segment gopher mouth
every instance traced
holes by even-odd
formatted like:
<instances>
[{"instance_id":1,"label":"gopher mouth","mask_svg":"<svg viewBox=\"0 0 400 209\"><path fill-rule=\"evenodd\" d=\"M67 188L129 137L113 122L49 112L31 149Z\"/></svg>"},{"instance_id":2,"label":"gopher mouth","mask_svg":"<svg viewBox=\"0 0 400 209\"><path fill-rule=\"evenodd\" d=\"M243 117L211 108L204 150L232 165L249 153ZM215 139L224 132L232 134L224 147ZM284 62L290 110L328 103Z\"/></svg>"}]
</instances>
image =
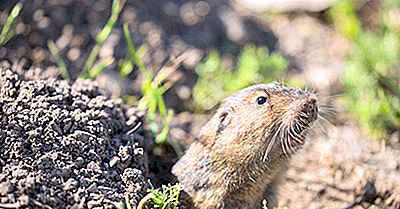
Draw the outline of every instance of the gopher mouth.
<instances>
[{"instance_id":1,"label":"gopher mouth","mask_svg":"<svg viewBox=\"0 0 400 209\"><path fill-rule=\"evenodd\" d=\"M305 138L311 126L311 123L296 122L291 125L287 125L281 122L276 129L272 131L274 133L270 139L266 150L264 154L263 161L266 161L269 157L269 155L275 144L280 146L280 148L282 151L282 156L288 158L298 150L301 149L305 142Z\"/></svg>"},{"instance_id":2,"label":"gopher mouth","mask_svg":"<svg viewBox=\"0 0 400 209\"><path fill-rule=\"evenodd\" d=\"M289 138L290 139L288 143L293 142L296 147L304 144L305 137L309 130L312 125L317 118L318 116L318 107L316 103L316 100L312 98L306 102L302 105L302 108L297 117L293 120L291 122L288 129L287 130Z\"/></svg>"},{"instance_id":3,"label":"gopher mouth","mask_svg":"<svg viewBox=\"0 0 400 209\"><path fill-rule=\"evenodd\" d=\"M288 130L288 136L289 145L291 145L295 148L300 147L304 144L306 135L307 134L310 127L311 126L307 124L307 126L300 126L299 124L295 124L293 127Z\"/></svg>"},{"instance_id":4,"label":"gopher mouth","mask_svg":"<svg viewBox=\"0 0 400 209\"><path fill-rule=\"evenodd\" d=\"M305 109L301 111L297 118L291 121L289 125L285 127L280 135L280 142L282 151L285 156L290 157L294 153L300 149L301 149L305 142L306 136L314 122L318 116L318 111L317 107L315 103L311 104L313 105L308 105Z\"/></svg>"},{"instance_id":5,"label":"gopher mouth","mask_svg":"<svg viewBox=\"0 0 400 209\"><path fill-rule=\"evenodd\" d=\"M295 112L293 115L293 112L286 114L286 118L282 120L269 132L271 135L266 151L264 155L264 161L268 159L268 155L275 143L279 144L281 148L283 157L289 157L302 147L304 145L306 136L314 122L318 117L318 108L317 106L315 96L311 96L300 105L300 108L296 114L296 110L291 110Z\"/></svg>"}]
</instances>

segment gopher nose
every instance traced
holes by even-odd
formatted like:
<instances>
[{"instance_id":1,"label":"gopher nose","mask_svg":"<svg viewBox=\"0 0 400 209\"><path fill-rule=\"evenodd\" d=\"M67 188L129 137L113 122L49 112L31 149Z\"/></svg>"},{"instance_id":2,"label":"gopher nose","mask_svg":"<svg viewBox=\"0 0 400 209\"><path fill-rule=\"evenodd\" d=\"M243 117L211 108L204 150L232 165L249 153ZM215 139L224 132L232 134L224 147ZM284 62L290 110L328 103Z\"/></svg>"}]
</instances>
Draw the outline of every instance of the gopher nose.
<instances>
[{"instance_id":1,"label":"gopher nose","mask_svg":"<svg viewBox=\"0 0 400 209\"><path fill-rule=\"evenodd\" d=\"M302 112L306 113L310 118L310 119L315 120L317 117L318 113L318 109L317 102L315 97L309 97L305 102L303 105L303 109Z\"/></svg>"}]
</instances>

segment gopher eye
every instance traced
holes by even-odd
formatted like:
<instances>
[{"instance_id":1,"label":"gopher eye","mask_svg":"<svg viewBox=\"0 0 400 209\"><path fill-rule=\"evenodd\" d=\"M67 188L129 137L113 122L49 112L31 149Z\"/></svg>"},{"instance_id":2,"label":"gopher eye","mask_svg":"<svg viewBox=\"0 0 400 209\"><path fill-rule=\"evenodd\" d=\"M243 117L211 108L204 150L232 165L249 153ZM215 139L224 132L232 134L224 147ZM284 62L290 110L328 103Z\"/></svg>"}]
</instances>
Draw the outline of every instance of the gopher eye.
<instances>
[{"instance_id":1,"label":"gopher eye","mask_svg":"<svg viewBox=\"0 0 400 209\"><path fill-rule=\"evenodd\" d=\"M256 100L256 101L258 105L262 105L267 101L267 97L261 96L262 97L258 97Z\"/></svg>"}]
</instances>

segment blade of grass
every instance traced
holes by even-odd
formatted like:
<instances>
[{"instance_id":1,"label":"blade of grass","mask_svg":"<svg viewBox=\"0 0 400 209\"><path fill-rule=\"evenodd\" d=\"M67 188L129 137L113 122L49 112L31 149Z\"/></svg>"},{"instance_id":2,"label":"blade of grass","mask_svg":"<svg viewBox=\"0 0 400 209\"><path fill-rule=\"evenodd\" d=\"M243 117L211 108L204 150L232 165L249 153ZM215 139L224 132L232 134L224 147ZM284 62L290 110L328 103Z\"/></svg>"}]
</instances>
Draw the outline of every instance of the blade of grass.
<instances>
[{"instance_id":1,"label":"blade of grass","mask_svg":"<svg viewBox=\"0 0 400 209\"><path fill-rule=\"evenodd\" d=\"M83 68L82 74L86 74L87 75L89 71L89 70L95 61L95 60L97 57L99 53L100 48L100 44L96 43L96 44L91 51L87 59Z\"/></svg>"},{"instance_id":2,"label":"blade of grass","mask_svg":"<svg viewBox=\"0 0 400 209\"><path fill-rule=\"evenodd\" d=\"M183 151L179 144L178 144L173 140L171 138L167 137L166 140L172 147L179 158L180 157L183 155Z\"/></svg>"},{"instance_id":3,"label":"blade of grass","mask_svg":"<svg viewBox=\"0 0 400 209\"><path fill-rule=\"evenodd\" d=\"M141 61L140 58L137 53L130 34L128 25L126 24L123 25L123 30L126 42L128 47L129 53L131 55L131 59L132 61L146 77L149 76L150 73L145 67Z\"/></svg>"},{"instance_id":4,"label":"blade of grass","mask_svg":"<svg viewBox=\"0 0 400 209\"><path fill-rule=\"evenodd\" d=\"M149 114L155 114L157 109L157 103L158 105L157 100L155 94L156 94L154 90L156 89L152 88L150 89L151 91L147 94L145 94L149 96L149 97L145 99L148 101L149 107L148 105Z\"/></svg>"},{"instance_id":5,"label":"blade of grass","mask_svg":"<svg viewBox=\"0 0 400 209\"><path fill-rule=\"evenodd\" d=\"M139 58L141 58L145 55L149 48L148 47L146 44L141 44L143 45L140 45L136 51L137 54Z\"/></svg>"},{"instance_id":6,"label":"blade of grass","mask_svg":"<svg viewBox=\"0 0 400 209\"><path fill-rule=\"evenodd\" d=\"M167 108L166 108L164 100L162 96L163 94L161 93L162 91L161 87L160 89L159 87L155 93L155 98L157 101L157 103L160 115L162 116L160 117L165 117L167 114Z\"/></svg>"},{"instance_id":7,"label":"blade of grass","mask_svg":"<svg viewBox=\"0 0 400 209\"><path fill-rule=\"evenodd\" d=\"M384 75L378 72L375 72L375 77L376 75L379 84L383 89L400 98L400 88L396 83L395 81Z\"/></svg>"},{"instance_id":8,"label":"blade of grass","mask_svg":"<svg viewBox=\"0 0 400 209\"><path fill-rule=\"evenodd\" d=\"M114 60L112 57L110 57L105 59L95 66L88 72L88 77L90 78L94 78L98 76L103 70L112 64L113 64Z\"/></svg>"},{"instance_id":9,"label":"blade of grass","mask_svg":"<svg viewBox=\"0 0 400 209\"><path fill-rule=\"evenodd\" d=\"M120 61L119 73L122 78L126 78L132 71L133 69L133 65L130 59L128 58L121 60Z\"/></svg>"},{"instance_id":10,"label":"blade of grass","mask_svg":"<svg viewBox=\"0 0 400 209\"><path fill-rule=\"evenodd\" d=\"M3 28L0 35L0 45L2 45L6 43L10 40L13 35L12 33L11 26L19 14L22 8L22 3L17 3L13 8L8 18L7 19L6 23Z\"/></svg>"},{"instance_id":11,"label":"blade of grass","mask_svg":"<svg viewBox=\"0 0 400 209\"><path fill-rule=\"evenodd\" d=\"M147 78L145 78L142 84L141 89L143 96L139 101L138 105L138 109L143 111L149 108L149 102L151 102L147 100L151 99L148 97L152 95L151 90L152 92L152 85L151 80L150 80Z\"/></svg>"},{"instance_id":12,"label":"blade of grass","mask_svg":"<svg viewBox=\"0 0 400 209\"><path fill-rule=\"evenodd\" d=\"M101 31L97 36L96 39L96 43L92 50L91 51L84 65L83 70L83 75L88 75L90 70L92 70L93 65L99 53L101 47L110 34L117 20L118 20L119 12L123 7L125 3L125 1L117 0L113 0L112 4L112 8L111 15L107 22Z\"/></svg>"},{"instance_id":13,"label":"blade of grass","mask_svg":"<svg viewBox=\"0 0 400 209\"><path fill-rule=\"evenodd\" d=\"M11 30L6 36L4 40L5 40L4 43L5 44L13 38L15 34L15 31L13 30Z\"/></svg>"},{"instance_id":14,"label":"blade of grass","mask_svg":"<svg viewBox=\"0 0 400 209\"><path fill-rule=\"evenodd\" d=\"M172 86L172 82L167 82L167 87L164 86L163 82L170 76L174 73L177 66L179 62L173 62L173 66L164 67L160 70L156 76L153 76L149 69L146 68L142 62L139 55L139 49L141 54L145 48L140 47L136 52L130 33L128 25L124 23L123 28L124 36L127 44L131 62L138 67L141 72L144 76L144 79L142 83L142 91L143 97L139 101L138 105L138 109L147 110L147 116L152 133L156 136L155 142L158 144L163 144L167 139L171 121L173 116L173 110L167 110L164 100L162 96L165 92L168 89ZM156 111L158 110L160 118L163 124L161 131L159 133L159 127L156 118ZM180 147L175 145L172 145L178 154L181 154ZM173 144L173 141L169 141L170 144ZM183 56L181 58L176 60L180 60Z\"/></svg>"},{"instance_id":15,"label":"blade of grass","mask_svg":"<svg viewBox=\"0 0 400 209\"><path fill-rule=\"evenodd\" d=\"M119 13L122 8L125 1L122 1L122 3L120 6L121 0L113 0L112 4L112 8L111 15L102 31L97 35L96 40L99 43L104 43L107 38L111 32L115 24L118 19Z\"/></svg>"},{"instance_id":16,"label":"blade of grass","mask_svg":"<svg viewBox=\"0 0 400 209\"><path fill-rule=\"evenodd\" d=\"M167 116L165 118L164 125L160 133L157 135L155 140L157 144L163 144L165 141L168 135L169 127L170 127L170 123L172 119L174 114L172 110L168 110Z\"/></svg>"},{"instance_id":17,"label":"blade of grass","mask_svg":"<svg viewBox=\"0 0 400 209\"><path fill-rule=\"evenodd\" d=\"M59 67L61 74L64 79L70 80L70 77L65 62L64 62L59 54L56 44L51 40L50 39L47 43L48 49L49 47L50 52L55 59Z\"/></svg>"},{"instance_id":18,"label":"blade of grass","mask_svg":"<svg viewBox=\"0 0 400 209\"><path fill-rule=\"evenodd\" d=\"M145 208L147 203L156 197L155 196L153 193L149 193L141 200L140 201L138 205L137 209L143 209Z\"/></svg>"}]
</instances>

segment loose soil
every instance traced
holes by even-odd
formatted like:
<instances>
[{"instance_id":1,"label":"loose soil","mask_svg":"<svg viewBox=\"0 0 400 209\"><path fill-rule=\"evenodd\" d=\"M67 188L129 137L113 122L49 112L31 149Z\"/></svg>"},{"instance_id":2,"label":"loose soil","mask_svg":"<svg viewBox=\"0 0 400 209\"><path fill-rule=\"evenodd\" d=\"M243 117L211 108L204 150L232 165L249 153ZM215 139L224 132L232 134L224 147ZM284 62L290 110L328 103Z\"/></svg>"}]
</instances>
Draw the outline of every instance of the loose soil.
<instances>
[{"instance_id":1,"label":"loose soil","mask_svg":"<svg viewBox=\"0 0 400 209\"><path fill-rule=\"evenodd\" d=\"M113 208L127 195L134 206L147 191L148 162L143 145L143 136L136 133L126 134L129 129L141 120L133 108L129 111L117 100L111 100L101 94L98 88L90 81L78 80L71 85L66 81L61 81L54 78L41 78L52 71L43 72L37 69L15 71L7 67L8 63L2 63L0 69L0 113L1 117L0 126L0 208L92 208L96 207Z\"/></svg>"}]
</instances>

